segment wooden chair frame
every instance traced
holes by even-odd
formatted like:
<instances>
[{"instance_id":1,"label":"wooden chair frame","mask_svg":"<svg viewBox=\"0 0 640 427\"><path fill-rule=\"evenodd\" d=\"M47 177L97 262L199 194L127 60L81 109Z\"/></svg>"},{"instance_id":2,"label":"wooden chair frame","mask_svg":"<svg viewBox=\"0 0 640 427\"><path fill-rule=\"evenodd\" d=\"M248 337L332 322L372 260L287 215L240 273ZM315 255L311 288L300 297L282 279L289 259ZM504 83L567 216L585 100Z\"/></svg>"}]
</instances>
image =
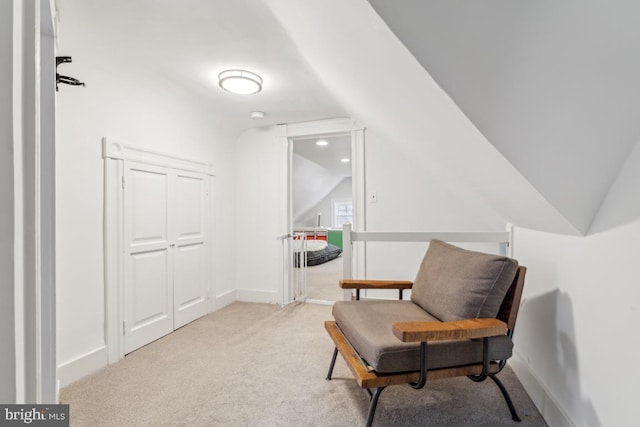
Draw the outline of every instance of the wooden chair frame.
<instances>
[{"instance_id":1,"label":"wooden chair frame","mask_svg":"<svg viewBox=\"0 0 640 427\"><path fill-rule=\"evenodd\" d=\"M427 381L462 376L466 376L477 383L490 377L499 388L508 406L514 421L521 421L509 395L502 383L496 376L505 366L507 360L497 361L489 361L487 348L488 338L505 334L512 337L520 304L526 271L526 267L520 266L500 308L497 318L483 319L470 319L448 322L393 322L392 327L393 334L403 342L421 342L420 371L385 374L375 372L368 367L346 338L335 321L325 321L325 328L334 342L335 348L326 379L331 380L338 352L340 353L350 369L358 385L366 390L371 397L366 426L371 427L380 394L387 386L407 384L416 389L422 388ZM429 341L479 339L483 338L483 363L426 370L426 351ZM411 289L412 282L406 281L340 280L340 287L344 289L400 289Z\"/></svg>"}]
</instances>

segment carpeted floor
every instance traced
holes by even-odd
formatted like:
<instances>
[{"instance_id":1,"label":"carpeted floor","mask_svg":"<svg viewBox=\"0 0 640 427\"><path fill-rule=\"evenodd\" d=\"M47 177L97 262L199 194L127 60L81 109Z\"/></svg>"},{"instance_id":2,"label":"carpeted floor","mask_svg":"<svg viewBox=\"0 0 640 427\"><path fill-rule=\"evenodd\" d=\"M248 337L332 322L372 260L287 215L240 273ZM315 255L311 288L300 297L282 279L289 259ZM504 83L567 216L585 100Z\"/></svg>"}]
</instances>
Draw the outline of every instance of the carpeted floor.
<instances>
[{"instance_id":1,"label":"carpeted floor","mask_svg":"<svg viewBox=\"0 0 640 427\"><path fill-rule=\"evenodd\" d=\"M329 305L295 304L282 309L274 305L234 303L134 352L121 361L61 390L61 402L70 404L71 426L364 426L368 404L368 395L356 385L343 361L338 358L332 382L324 380L334 346L323 329L323 321L331 318ZM514 423L496 386L490 381L475 383L465 378L435 381L418 391L406 386L389 387L381 395L374 426L546 426L541 417L509 368L500 374L524 422Z\"/></svg>"},{"instance_id":2,"label":"carpeted floor","mask_svg":"<svg viewBox=\"0 0 640 427\"><path fill-rule=\"evenodd\" d=\"M343 299L344 291L336 285L343 276L343 265L342 256L333 260L319 265L307 267L307 297L313 299L331 301L338 301Z\"/></svg>"}]
</instances>

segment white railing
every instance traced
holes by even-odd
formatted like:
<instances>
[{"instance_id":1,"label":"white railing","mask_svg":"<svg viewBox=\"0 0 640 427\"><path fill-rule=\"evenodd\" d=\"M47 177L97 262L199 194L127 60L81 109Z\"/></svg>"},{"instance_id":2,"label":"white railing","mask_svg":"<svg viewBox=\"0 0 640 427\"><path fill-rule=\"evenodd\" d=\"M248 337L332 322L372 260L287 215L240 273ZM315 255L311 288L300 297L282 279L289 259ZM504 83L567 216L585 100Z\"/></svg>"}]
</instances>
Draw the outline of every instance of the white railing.
<instances>
[{"instance_id":1,"label":"white railing","mask_svg":"<svg viewBox=\"0 0 640 427\"><path fill-rule=\"evenodd\" d=\"M342 236L343 242L343 279L349 279L353 278L353 243L358 242L426 242L436 239L451 243L497 243L500 247L500 255L512 256L512 233L510 225L508 231L500 232L391 232L369 231L356 231L352 230L350 222L343 225L343 232ZM348 299L351 291L345 291L345 299Z\"/></svg>"},{"instance_id":2,"label":"white railing","mask_svg":"<svg viewBox=\"0 0 640 427\"><path fill-rule=\"evenodd\" d=\"M280 278L282 287L279 299L282 306L298 301L306 301L307 291L307 237L305 233L298 233L294 232L293 234L283 234L276 237L281 243L282 274Z\"/></svg>"},{"instance_id":3,"label":"white railing","mask_svg":"<svg viewBox=\"0 0 640 427\"><path fill-rule=\"evenodd\" d=\"M295 233L294 231L292 245L294 265L292 278L293 282L293 292L292 299L295 301L304 301L307 296L307 235L304 233Z\"/></svg>"},{"instance_id":4,"label":"white railing","mask_svg":"<svg viewBox=\"0 0 640 427\"><path fill-rule=\"evenodd\" d=\"M293 292L292 291L289 286L292 275L291 267L292 263L292 253L290 242L292 235L288 233L276 236L276 240L281 242L281 255L280 257L282 265L279 271L279 281L281 285L278 299L281 306L283 306L291 302Z\"/></svg>"}]
</instances>

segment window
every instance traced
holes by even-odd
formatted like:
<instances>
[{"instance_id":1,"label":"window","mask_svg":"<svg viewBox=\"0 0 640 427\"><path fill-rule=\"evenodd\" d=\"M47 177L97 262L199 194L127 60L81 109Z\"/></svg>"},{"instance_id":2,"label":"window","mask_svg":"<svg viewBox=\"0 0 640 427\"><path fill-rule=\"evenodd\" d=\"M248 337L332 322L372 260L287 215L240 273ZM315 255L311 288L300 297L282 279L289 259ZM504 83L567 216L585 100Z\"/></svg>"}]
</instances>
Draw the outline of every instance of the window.
<instances>
[{"instance_id":1,"label":"window","mask_svg":"<svg viewBox=\"0 0 640 427\"><path fill-rule=\"evenodd\" d=\"M351 199L336 199L332 200L333 222L333 228L342 228L344 223L348 222L351 223L353 222L353 212L352 203Z\"/></svg>"}]
</instances>

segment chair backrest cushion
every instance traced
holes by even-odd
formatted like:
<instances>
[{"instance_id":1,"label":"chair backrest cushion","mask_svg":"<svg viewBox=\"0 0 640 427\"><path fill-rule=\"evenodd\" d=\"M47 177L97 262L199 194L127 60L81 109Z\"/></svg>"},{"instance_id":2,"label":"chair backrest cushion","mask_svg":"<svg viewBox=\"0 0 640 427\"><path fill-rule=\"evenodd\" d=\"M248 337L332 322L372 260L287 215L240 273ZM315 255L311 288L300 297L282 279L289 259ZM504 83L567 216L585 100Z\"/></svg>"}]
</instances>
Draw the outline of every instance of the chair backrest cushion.
<instances>
[{"instance_id":1,"label":"chair backrest cushion","mask_svg":"<svg viewBox=\"0 0 640 427\"><path fill-rule=\"evenodd\" d=\"M411 300L432 315L442 321L450 321L471 318L496 318L502 302L514 278L518 268L518 262L507 257L466 250L438 240L432 240L419 269L412 290Z\"/></svg>"}]
</instances>

